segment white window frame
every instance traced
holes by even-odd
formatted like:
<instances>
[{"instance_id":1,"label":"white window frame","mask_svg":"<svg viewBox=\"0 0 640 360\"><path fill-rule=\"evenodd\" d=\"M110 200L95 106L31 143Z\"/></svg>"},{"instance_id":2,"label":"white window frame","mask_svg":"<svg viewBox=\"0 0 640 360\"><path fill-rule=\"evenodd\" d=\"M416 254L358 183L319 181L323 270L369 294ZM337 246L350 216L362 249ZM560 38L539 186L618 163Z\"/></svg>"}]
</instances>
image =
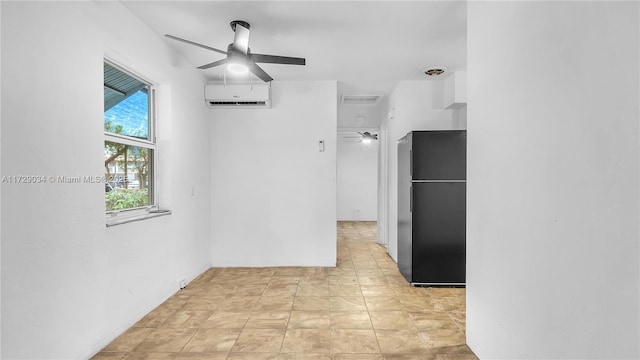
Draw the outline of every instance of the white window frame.
<instances>
[{"instance_id":1,"label":"white window frame","mask_svg":"<svg viewBox=\"0 0 640 360\"><path fill-rule=\"evenodd\" d=\"M148 91L149 107L148 111L149 125L149 139L141 139L125 135L111 133L104 130L103 146L106 141L139 147L143 147L152 150L151 165L150 188L152 193L151 198L152 204L145 206L135 208L106 211L106 225L111 226L130 222L163 215L170 214L170 212L159 208L158 170L158 151L156 139L157 107L157 84L147 78L109 58L106 57L102 60L109 65L130 76L135 78L144 83L148 86Z\"/></svg>"}]
</instances>

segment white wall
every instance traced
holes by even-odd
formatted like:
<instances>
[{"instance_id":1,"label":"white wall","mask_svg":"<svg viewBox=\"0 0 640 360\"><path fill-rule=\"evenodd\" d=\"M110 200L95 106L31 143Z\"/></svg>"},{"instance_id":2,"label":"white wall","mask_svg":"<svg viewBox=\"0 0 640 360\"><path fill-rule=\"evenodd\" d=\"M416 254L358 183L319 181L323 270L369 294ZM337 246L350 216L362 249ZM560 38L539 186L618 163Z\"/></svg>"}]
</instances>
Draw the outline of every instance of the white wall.
<instances>
[{"instance_id":1,"label":"white wall","mask_svg":"<svg viewBox=\"0 0 640 360\"><path fill-rule=\"evenodd\" d=\"M354 140L338 140L337 149L337 220L342 221L377 221L377 188L378 148L379 141L373 141L369 144L364 144ZM352 132L348 134L356 134Z\"/></svg>"},{"instance_id":2,"label":"white wall","mask_svg":"<svg viewBox=\"0 0 640 360\"><path fill-rule=\"evenodd\" d=\"M639 359L639 179L639 4L635 2L468 2L468 215L467 260L467 340L474 352L482 359L605 359Z\"/></svg>"},{"instance_id":3,"label":"white wall","mask_svg":"<svg viewBox=\"0 0 640 360\"><path fill-rule=\"evenodd\" d=\"M103 59L106 55L159 84L159 167L162 204L173 210L173 215L107 228L105 224L104 191L102 184L2 184L2 359L69 359L89 357L177 290L180 279L190 280L210 265L209 246L209 131L208 111L202 101L203 81L199 73L169 50L164 40L153 34L118 2L1 2L2 106L2 175L91 176L103 174ZM192 185L197 189L191 197Z\"/></svg>"},{"instance_id":4,"label":"white wall","mask_svg":"<svg viewBox=\"0 0 640 360\"><path fill-rule=\"evenodd\" d=\"M454 113L461 110L446 110L442 109L442 81L406 81L400 83L392 93L389 100L389 112L393 118L386 117L382 120L381 129L383 136L380 141L386 141L386 145L380 145L382 150L386 146L386 174L381 175L386 177L387 191L387 211L380 210L379 214L386 214L387 218L383 227L386 228L388 241L388 250L391 257L397 261L397 141L409 132L417 130L436 130L465 129L459 125L467 122L454 119ZM385 167L380 165L380 171L385 171ZM378 237L384 238L384 234Z\"/></svg>"},{"instance_id":5,"label":"white wall","mask_svg":"<svg viewBox=\"0 0 640 360\"><path fill-rule=\"evenodd\" d=\"M212 214L210 220L212 236L211 258L214 266L334 266L336 261L336 179L337 85L335 81L304 82L284 82L272 81L273 109L215 109L211 111L211 144L212 191L211 198ZM319 152L318 140L325 140L325 152Z\"/></svg>"}]
</instances>

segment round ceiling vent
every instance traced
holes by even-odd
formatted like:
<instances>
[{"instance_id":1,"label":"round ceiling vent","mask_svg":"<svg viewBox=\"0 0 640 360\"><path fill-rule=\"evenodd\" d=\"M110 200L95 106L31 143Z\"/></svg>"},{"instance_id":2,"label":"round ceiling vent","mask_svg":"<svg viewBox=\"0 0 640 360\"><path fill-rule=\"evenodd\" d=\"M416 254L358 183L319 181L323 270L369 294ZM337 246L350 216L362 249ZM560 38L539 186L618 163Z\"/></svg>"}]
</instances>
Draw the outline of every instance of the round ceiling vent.
<instances>
[{"instance_id":1,"label":"round ceiling vent","mask_svg":"<svg viewBox=\"0 0 640 360\"><path fill-rule=\"evenodd\" d=\"M422 71L426 74L425 75L432 77L440 76L441 75L447 71L447 68L445 67L434 67L432 68L426 68Z\"/></svg>"}]
</instances>

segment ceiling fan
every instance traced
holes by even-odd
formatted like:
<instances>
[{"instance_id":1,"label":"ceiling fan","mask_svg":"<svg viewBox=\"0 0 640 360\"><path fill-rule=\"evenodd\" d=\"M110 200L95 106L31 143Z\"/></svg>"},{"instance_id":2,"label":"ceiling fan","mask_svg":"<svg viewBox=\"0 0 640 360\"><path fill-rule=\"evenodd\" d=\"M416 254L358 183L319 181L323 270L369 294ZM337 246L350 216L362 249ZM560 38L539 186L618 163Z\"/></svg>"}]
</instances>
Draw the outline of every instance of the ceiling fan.
<instances>
[{"instance_id":1,"label":"ceiling fan","mask_svg":"<svg viewBox=\"0 0 640 360\"><path fill-rule=\"evenodd\" d=\"M342 137L346 139L349 138L360 139L359 142L366 144L370 143L374 140L378 140L378 134L371 134L370 132L366 132L362 133L363 132L356 132L361 135L357 137Z\"/></svg>"},{"instance_id":2,"label":"ceiling fan","mask_svg":"<svg viewBox=\"0 0 640 360\"><path fill-rule=\"evenodd\" d=\"M216 52L228 56L224 59L207 64L198 67L198 69L207 69L222 65L226 65L228 71L238 74L243 74L250 72L254 74L266 83L274 79L264 71L257 63L265 63L295 65L305 65L305 59L301 58L251 53L250 49L248 46L250 24L241 20L233 20L230 25L235 34L233 43L229 44L226 51L221 50L167 34L165 34L165 37Z\"/></svg>"}]
</instances>

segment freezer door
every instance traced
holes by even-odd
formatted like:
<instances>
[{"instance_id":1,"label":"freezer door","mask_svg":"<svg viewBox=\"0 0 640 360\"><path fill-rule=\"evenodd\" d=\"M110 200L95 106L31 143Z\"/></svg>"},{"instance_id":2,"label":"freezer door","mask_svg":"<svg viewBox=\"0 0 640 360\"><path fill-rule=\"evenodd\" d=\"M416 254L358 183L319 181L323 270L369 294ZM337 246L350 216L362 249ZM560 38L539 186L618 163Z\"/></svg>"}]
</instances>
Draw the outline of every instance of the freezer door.
<instances>
[{"instance_id":1,"label":"freezer door","mask_svg":"<svg viewBox=\"0 0 640 360\"><path fill-rule=\"evenodd\" d=\"M412 282L424 284L458 284L463 285L465 281L466 261L465 247L466 241L466 182L421 183L413 182L413 202L412 231L413 235L412 258Z\"/></svg>"},{"instance_id":2,"label":"freezer door","mask_svg":"<svg viewBox=\"0 0 640 360\"><path fill-rule=\"evenodd\" d=\"M448 130L446 131L416 131L412 132L412 155L413 180L466 180L466 131L462 130Z\"/></svg>"}]
</instances>

